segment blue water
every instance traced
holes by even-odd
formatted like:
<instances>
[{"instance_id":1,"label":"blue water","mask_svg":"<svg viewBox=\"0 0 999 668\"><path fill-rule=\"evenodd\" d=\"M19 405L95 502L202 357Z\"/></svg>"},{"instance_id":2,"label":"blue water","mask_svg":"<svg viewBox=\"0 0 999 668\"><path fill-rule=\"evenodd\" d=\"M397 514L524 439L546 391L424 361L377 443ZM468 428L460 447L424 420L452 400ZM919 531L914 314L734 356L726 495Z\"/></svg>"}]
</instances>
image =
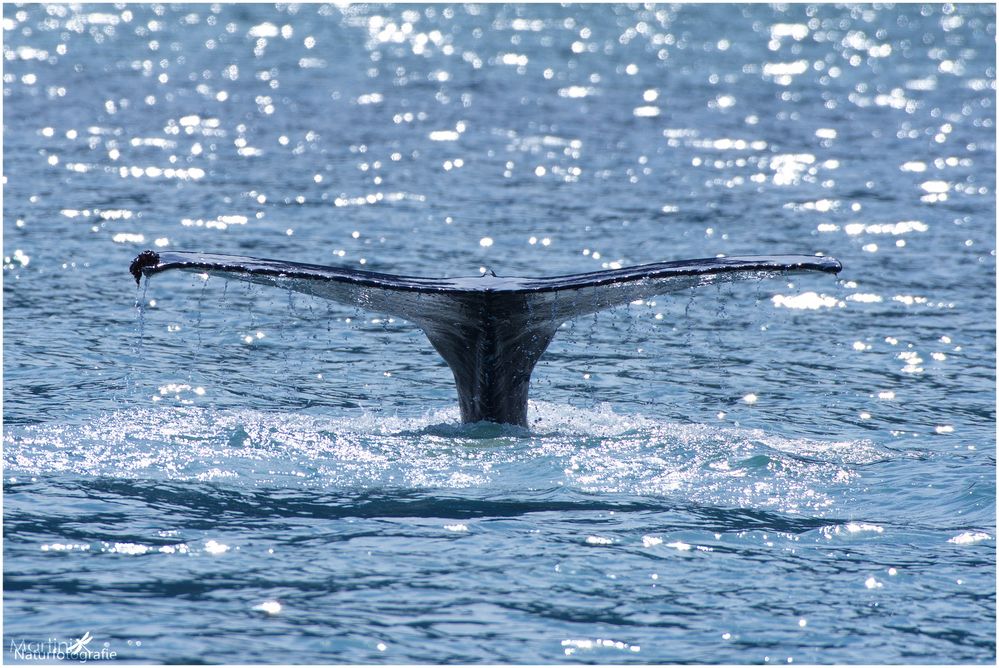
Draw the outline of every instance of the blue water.
<instances>
[{"instance_id":1,"label":"blue water","mask_svg":"<svg viewBox=\"0 0 999 668\"><path fill-rule=\"evenodd\" d=\"M4 218L4 658L30 662L17 645L93 637L86 649L134 662L992 663L996 660L995 277L995 7L990 5L814 6L474 6L4 5ZM719 254L824 253L843 261L843 273L705 288L584 318L563 327L534 375L529 430L459 423L450 373L419 331L402 321L280 291L171 272L135 288L127 264L143 248L214 251L428 276L549 275Z\"/></svg>"}]
</instances>

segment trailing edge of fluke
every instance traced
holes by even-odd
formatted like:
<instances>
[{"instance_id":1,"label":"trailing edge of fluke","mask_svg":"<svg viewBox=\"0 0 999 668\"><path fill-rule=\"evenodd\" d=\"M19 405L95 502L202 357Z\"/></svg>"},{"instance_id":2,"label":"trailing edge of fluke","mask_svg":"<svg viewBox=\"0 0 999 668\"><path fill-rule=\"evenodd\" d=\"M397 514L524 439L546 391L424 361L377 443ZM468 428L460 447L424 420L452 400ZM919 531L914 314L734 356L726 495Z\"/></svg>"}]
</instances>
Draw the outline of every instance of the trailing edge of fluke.
<instances>
[{"instance_id":1,"label":"trailing edge of fluke","mask_svg":"<svg viewBox=\"0 0 999 668\"><path fill-rule=\"evenodd\" d=\"M722 257L646 264L620 269L542 278L498 277L490 272L478 277L439 279L395 275L343 268L247 257L189 252L143 252L131 263L130 270L135 279L174 269L202 272L226 278L281 287L356 307L401 317L419 326L453 372L463 422L487 421L527 426L528 388L532 370L563 322L576 317L638 300L704 285L806 272L838 273L843 266L831 257L794 255Z\"/></svg>"}]
</instances>

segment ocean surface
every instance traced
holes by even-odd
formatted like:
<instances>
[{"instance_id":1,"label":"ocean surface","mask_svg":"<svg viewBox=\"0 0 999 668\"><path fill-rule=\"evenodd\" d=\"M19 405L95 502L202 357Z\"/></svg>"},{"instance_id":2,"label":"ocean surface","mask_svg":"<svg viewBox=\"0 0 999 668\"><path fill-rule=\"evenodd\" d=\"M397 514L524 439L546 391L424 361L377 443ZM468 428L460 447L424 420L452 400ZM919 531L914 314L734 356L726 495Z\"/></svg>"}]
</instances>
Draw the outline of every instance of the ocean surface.
<instances>
[{"instance_id":1,"label":"ocean surface","mask_svg":"<svg viewBox=\"0 0 999 668\"><path fill-rule=\"evenodd\" d=\"M3 658L10 663L54 660L73 643L86 657L154 663L994 663L996 659L996 127L996 18L994 5L811 6L153 5L3 6ZM824 253L842 261L844 272L706 287L581 318L562 328L533 376L528 428L460 424L451 374L418 329L404 321L274 289L171 271L135 286L128 264L143 249L213 251L423 276L546 276L721 254Z\"/></svg>"}]
</instances>

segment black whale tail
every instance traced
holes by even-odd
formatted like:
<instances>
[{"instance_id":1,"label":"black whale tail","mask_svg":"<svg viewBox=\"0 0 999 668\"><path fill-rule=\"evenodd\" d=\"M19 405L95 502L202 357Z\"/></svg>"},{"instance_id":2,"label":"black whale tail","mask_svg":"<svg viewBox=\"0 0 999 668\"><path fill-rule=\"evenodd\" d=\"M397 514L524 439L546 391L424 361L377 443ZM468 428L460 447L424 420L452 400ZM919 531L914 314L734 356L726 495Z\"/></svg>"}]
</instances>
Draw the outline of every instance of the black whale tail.
<instances>
[{"instance_id":1,"label":"black whale tail","mask_svg":"<svg viewBox=\"0 0 999 668\"><path fill-rule=\"evenodd\" d=\"M842 266L833 258L814 256L748 256L652 263L628 268L547 278L504 278L489 274L471 278L441 279L401 276L341 268L245 257L197 253L144 251L129 267L136 280L170 269L197 271L238 280L277 286L409 320L421 328L453 372L463 422L487 421L527 426L528 387L532 371L562 323L577 316L692 287L730 281L812 271L838 273Z\"/></svg>"}]
</instances>

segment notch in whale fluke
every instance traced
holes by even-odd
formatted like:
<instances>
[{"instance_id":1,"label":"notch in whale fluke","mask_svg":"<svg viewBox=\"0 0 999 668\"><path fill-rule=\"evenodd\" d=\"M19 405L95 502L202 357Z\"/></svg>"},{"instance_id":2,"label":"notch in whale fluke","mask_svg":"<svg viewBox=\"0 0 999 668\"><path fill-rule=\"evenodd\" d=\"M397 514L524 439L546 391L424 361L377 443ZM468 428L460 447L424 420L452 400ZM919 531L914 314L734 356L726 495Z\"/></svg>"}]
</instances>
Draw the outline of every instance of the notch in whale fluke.
<instances>
[{"instance_id":1,"label":"notch in whale fluke","mask_svg":"<svg viewBox=\"0 0 999 668\"><path fill-rule=\"evenodd\" d=\"M562 323L577 316L693 287L731 281L805 272L838 273L843 266L830 257L797 255L727 257L655 263L620 269L542 278L501 278L491 272L470 278L440 279L395 275L335 267L247 257L200 253L144 251L129 265L135 279L174 269L204 272L232 279L277 286L369 310L401 317L419 326L453 372L463 422L489 421L527 426L527 404L529 380L534 367Z\"/></svg>"}]
</instances>

